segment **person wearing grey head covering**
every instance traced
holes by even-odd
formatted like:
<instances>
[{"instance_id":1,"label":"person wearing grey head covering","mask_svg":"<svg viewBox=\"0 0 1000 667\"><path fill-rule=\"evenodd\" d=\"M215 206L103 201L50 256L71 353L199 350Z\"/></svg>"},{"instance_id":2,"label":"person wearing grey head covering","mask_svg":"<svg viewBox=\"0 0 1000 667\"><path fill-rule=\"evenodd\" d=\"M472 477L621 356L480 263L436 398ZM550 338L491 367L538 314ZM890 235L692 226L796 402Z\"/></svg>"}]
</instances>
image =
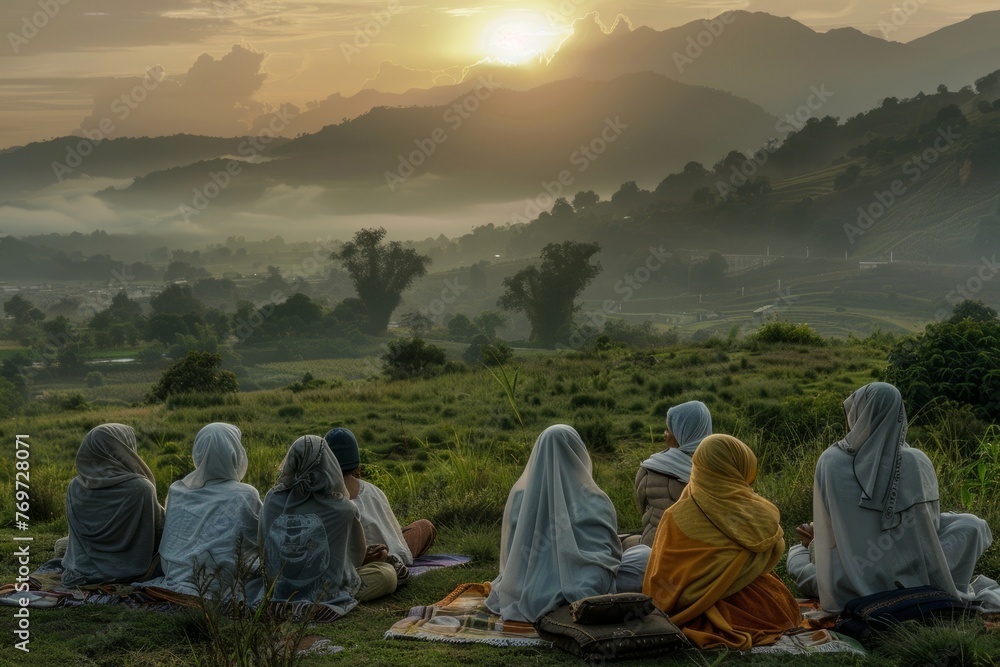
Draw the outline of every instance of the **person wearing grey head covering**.
<instances>
[{"instance_id":1,"label":"person wearing grey head covering","mask_svg":"<svg viewBox=\"0 0 1000 667\"><path fill-rule=\"evenodd\" d=\"M553 609L585 597L623 591L626 584L619 588L621 569L626 571L630 590L640 591L649 549L643 546L637 547L628 563L623 563L622 547L616 532L617 516L613 504L592 478L592 464L585 445L577 432L567 425L554 425L544 430L537 439L523 473L512 488L505 507L501 539L500 572L492 584L485 606L506 620L532 622Z\"/></svg>"},{"instance_id":2,"label":"person wearing grey head covering","mask_svg":"<svg viewBox=\"0 0 1000 667\"><path fill-rule=\"evenodd\" d=\"M307 435L299 438L292 444L280 466L277 482L265 497L260 519L260 542L263 547L264 565L269 582L273 582L272 600L277 601L310 602L324 606L341 615L348 613L358 602L394 592L396 585L396 572L388 563L368 563L359 574L366 552L366 544L357 507L350 501L339 464L321 436ZM262 581L247 591L251 599L260 602L265 593Z\"/></svg>"},{"instance_id":3,"label":"person wearing grey head covering","mask_svg":"<svg viewBox=\"0 0 1000 667\"><path fill-rule=\"evenodd\" d=\"M992 534L986 522L971 514L940 513L937 477L932 463L924 453L906 444L907 419L900 392L891 384L875 382L856 390L844 403L849 433L826 450L817 461L814 484L814 526L799 526L803 544L792 547L787 560L788 571L804 594L817 596L824 610L840 612L851 599L905 587L931 585L962 599L981 602L990 610L1000 604L1000 591L995 582L984 577L973 578L974 565L992 541Z\"/></svg>"},{"instance_id":4,"label":"person wearing grey head covering","mask_svg":"<svg viewBox=\"0 0 1000 667\"><path fill-rule=\"evenodd\" d=\"M131 427L120 424L105 424L92 429L83 439L76 458L77 476L71 481L67 490L66 512L69 529L67 549L62 561L62 584L67 587L104 583L142 581L150 578L156 566L156 555L163 524L164 512L157 499L154 475L137 453L135 433Z\"/></svg>"},{"instance_id":5,"label":"person wearing grey head covering","mask_svg":"<svg viewBox=\"0 0 1000 667\"><path fill-rule=\"evenodd\" d=\"M171 485L167 499L165 524L159 551L163 576L149 581L142 585L167 589L189 595L204 594L208 597L225 596L233 584L232 577L240 560L251 568L257 559L258 519L262 504L257 489L241 482L247 471L248 463L246 452L241 442L241 431L234 425L223 423L211 423L202 428L195 437L192 452L195 470Z\"/></svg>"},{"instance_id":6,"label":"person wearing grey head covering","mask_svg":"<svg viewBox=\"0 0 1000 667\"><path fill-rule=\"evenodd\" d=\"M664 511L678 501L689 480L692 467L692 456L702 440L712 433L712 419L708 407L700 401L690 401L670 408L667 412L665 436L668 448L649 457L640 465L635 482L635 499L642 517L643 529L641 535L625 539L625 546L641 543L652 547L657 528Z\"/></svg>"}]
</instances>

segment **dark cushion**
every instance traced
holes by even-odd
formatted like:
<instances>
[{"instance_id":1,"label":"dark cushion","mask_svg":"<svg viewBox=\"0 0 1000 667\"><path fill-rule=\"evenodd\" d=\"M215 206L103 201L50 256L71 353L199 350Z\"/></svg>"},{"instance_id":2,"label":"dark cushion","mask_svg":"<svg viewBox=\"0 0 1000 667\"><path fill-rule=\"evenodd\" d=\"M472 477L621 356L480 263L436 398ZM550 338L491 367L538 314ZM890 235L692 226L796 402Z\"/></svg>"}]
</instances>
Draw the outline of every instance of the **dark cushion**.
<instances>
[{"instance_id":1,"label":"dark cushion","mask_svg":"<svg viewBox=\"0 0 1000 667\"><path fill-rule=\"evenodd\" d=\"M556 647L589 661L602 661L650 657L689 647L684 635L668 618L664 613L655 608L647 614L632 617L617 623L585 625L574 621L570 604L541 616L534 625L540 637L553 643Z\"/></svg>"},{"instance_id":2,"label":"dark cushion","mask_svg":"<svg viewBox=\"0 0 1000 667\"><path fill-rule=\"evenodd\" d=\"M651 597L640 593L619 593L587 597L570 604L570 610L573 621L582 624L604 624L617 623L645 616L653 611L654 607Z\"/></svg>"}]
</instances>

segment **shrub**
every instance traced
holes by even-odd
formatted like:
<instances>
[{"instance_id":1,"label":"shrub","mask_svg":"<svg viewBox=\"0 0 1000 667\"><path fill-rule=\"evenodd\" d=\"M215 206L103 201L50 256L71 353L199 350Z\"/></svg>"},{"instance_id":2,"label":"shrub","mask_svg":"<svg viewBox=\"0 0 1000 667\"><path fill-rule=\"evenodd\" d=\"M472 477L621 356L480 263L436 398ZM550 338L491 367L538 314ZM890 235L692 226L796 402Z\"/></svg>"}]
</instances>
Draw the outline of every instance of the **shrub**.
<instances>
[{"instance_id":1,"label":"shrub","mask_svg":"<svg viewBox=\"0 0 1000 667\"><path fill-rule=\"evenodd\" d=\"M446 359L444 350L428 343L418 337L389 342L388 352L382 356L384 373L392 379L402 379L414 377L431 375L445 365Z\"/></svg>"},{"instance_id":2,"label":"shrub","mask_svg":"<svg viewBox=\"0 0 1000 667\"><path fill-rule=\"evenodd\" d=\"M463 354L463 360L471 366L481 364L488 366L495 366L502 365L513 357L513 350L507 342L499 339L491 341L483 335L477 335Z\"/></svg>"},{"instance_id":3,"label":"shrub","mask_svg":"<svg viewBox=\"0 0 1000 667\"><path fill-rule=\"evenodd\" d=\"M583 407L599 407L611 409L615 408L616 402L613 397L605 395L577 394L571 398L570 403L571 408L577 409Z\"/></svg>"},{"instance_id":4,"label":"shrub","mask_svg":"<svg viewBox=\"0 0 1000 667\"><path fill-rule=\"evenodd\" d=\"M763 324L752 334L748 338L753 343L773 344L778 343L812 345L824 345L825 341L808 324L797 324L785 321L775 320Z\"/></svg>"},{"instance_id":5,"label":"shrub","mask_svg":"<svg viewBox=\"0 0 1000 667\"><path fill-rule=\"evenodd\" d=\"M91 407L83 395L78 392L74 392L59 396L58 403L59 407L64 410L82 411L90 408Z\"/></svg>"},{"instance_id":6,"label":"shrub","mask_svg":"<svg viewBox=\"0 0 1000 667\"><path fill-rule=\"evenodd\" d=\"M172 364L163 373L160 380L150 392L149 400L155 402L164 400L171 395L197 392L211 394L224 394L238 392L238 381L234 373L222 369L222 358L220 354L198 351L189 351L185 357Z\"/></svg>"},{"instance_id":7,"label":"shrub","mask_svg":"<svg viewBox=\"0 0 1000 667\"><path fill-rule=\"evenodd\" d=\"M105 382L105 376L101 373L97 371L91 371L86 376L86 387L93 388L104 386Z\"/></svg>"},{"instance_id":8,"label":"shrub","mask_svg":"<svg viewBox=\"0 0 1000 667\"><path fill-rule=\"evenodd\" d=\"M298 418L303 416L305 412L304 408L300 405L292 404L290 405L285 405L278 409L277 414L279 418L287 419Z\"/></svg>"},{"instance_id":9,"label":"shrub","mask_svg":"<svg viewBox=\"0 0 1000 667\"><path fill-rule=\"evenodd\" d=\"M606 417L592 417L582 421L574 426L590 451L601 452L609 452L614 450L612 434L612 424L610 419Z\"/></svg>"},{"instance_id":10,"label":"shrub","mask_svg":"<svg viewBox=\"0 0 1000 667\"><path fill-rule=\"evenodd\" d=\"M930 323L922 333L900 339L891 349L884 379L898 387L902 394L909 414L916 415L926 407L947 400L973 406L978 417L994 421L1000 418L1000 369L1000 348L996 345L1000 337L1000 321L976 321L970 318L955 322Z\"/></svg>"},{"instance_id":11,"label":"shrub","mask_svg":"<svg viewBox=\"0 0 1000 667\"><path fill-rule=\"evenodd\" d=\"M239 401L238 396L231 394L222 394L198 392L192 392L188 393L171 395L166 399L165 406L168 410L172 410L188 408L203 408L227 405L238 405Z\"/></svg>"}]
</instances>

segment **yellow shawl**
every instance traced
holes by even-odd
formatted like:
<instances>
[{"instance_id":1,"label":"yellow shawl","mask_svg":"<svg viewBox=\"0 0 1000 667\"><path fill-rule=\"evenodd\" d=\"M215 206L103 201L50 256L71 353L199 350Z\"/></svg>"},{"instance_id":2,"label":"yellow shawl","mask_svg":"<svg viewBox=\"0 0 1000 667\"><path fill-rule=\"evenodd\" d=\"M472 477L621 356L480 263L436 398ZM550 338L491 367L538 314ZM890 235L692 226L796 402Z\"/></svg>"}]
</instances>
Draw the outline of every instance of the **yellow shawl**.
<instances>
[{"instance_id":1,"label":"yellow shawl","mask_svg":"<svg viewBox=\"0 0 1000 667\"><path fill-rule=\"evenodd\" d=\"M757 471L756 457L744 443L729 435L712 435L703 440L693 457L693 468L690 483L676 504L666 511L657 532L644 582L644 591L679 627L705 613L714 624L719 625L718 602L740 591L773 569L784 552L784 541L777 508L750 488ZM788 602L783 599L775 603L779 608ZM761 627L770 627L772 623L764 621ZM761 611L761 617L769 615L766 609Z\"/></svg>"}]
</instances>

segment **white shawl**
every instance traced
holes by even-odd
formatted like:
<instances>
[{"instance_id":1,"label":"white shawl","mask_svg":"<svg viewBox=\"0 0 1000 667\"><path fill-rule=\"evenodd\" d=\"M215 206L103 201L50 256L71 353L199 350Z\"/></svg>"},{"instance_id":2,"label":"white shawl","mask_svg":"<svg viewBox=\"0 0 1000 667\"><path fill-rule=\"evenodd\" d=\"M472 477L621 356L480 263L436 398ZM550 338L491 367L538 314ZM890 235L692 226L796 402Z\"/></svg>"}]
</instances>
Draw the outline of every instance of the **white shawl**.
<instances>
[{"instance_id":1,"label":"white shawl","mask_svg":"<svg viewBox=\"0 0 1000 667\"><path fill-rule=\"evenodd\" d=\"M196 469L184 478L172 484L168 493L165 525L159 551L164 575L145 584L190 595L198 595L199 587L210 597L227 591L238 560L237 548L242 549L242 560L249 564L257 559L258 520L261 508L259 493L253 486L241 482L247 470L247 455L241 443L241 431L231 424L214 423L203 427L195 437L192 454Z\"/></svg>"},{"instance_id":2,"label":"white shawl","mask_svg":"<svg viewBox=\"0 0 1000 667\"><path fill-rule=\"evenodd\" d=\"M524 472L512 488L504 512L499 575L492 583L486 606L506 620L530 622L557 607L585 597L613 592L622 555L615 510L610 500L592 479L592 464L583 441L575 430L566 425L555 425L542 432L535 444Z\"/></svg>"}]
</instances>

